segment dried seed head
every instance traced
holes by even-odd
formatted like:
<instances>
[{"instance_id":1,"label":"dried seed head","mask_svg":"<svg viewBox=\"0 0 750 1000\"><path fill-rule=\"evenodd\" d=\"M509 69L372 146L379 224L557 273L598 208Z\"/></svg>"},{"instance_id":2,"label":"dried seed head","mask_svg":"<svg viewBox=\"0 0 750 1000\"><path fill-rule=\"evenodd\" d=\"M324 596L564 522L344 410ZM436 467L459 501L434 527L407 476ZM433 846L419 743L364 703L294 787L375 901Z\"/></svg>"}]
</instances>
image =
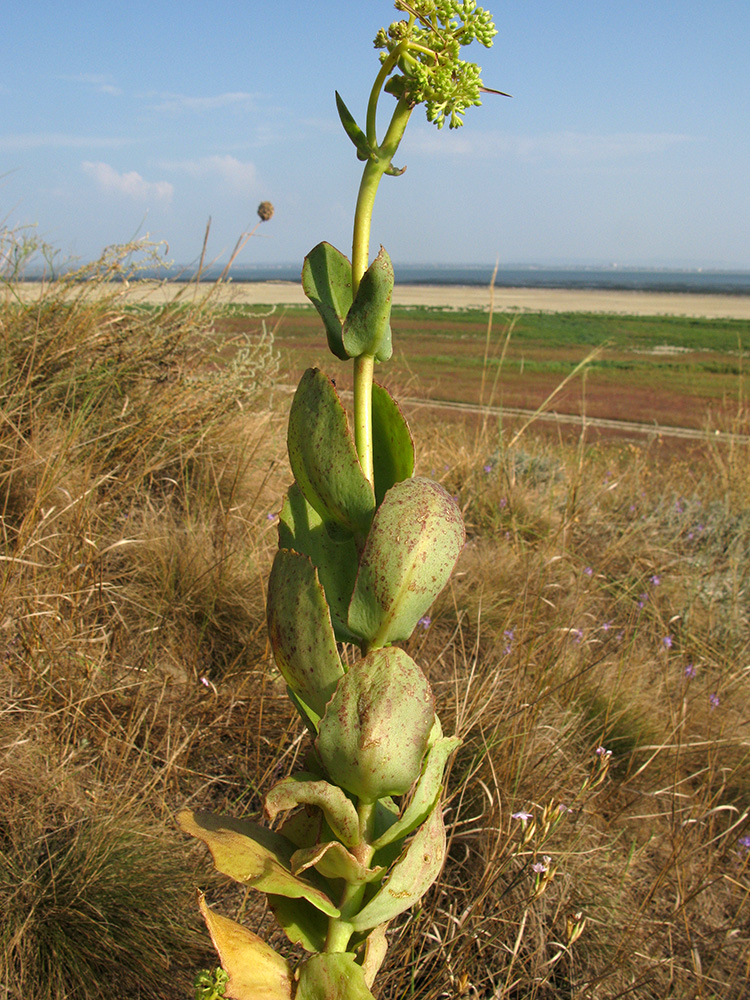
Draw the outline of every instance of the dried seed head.
<instances>
[{"instance_id":1,"label":"dried seed head","mask_svg":"<svg viewBox=\"0 0 750 1000\"><path fill-rule=\"evenodd\" d=\"M261 221L262 222L269 221L272 217L274 213L274 207L272 203L268 201L263 201L258 205L257 213Z\"/></svg>"}]
</instances>

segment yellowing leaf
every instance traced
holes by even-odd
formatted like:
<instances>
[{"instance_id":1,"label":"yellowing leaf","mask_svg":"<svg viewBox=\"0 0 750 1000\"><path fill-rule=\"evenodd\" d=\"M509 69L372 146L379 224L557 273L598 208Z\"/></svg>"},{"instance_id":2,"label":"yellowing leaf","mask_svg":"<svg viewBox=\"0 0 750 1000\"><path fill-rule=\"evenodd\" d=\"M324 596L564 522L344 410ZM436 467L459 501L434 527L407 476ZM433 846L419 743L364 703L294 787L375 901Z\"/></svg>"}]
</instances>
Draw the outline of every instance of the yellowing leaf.
<instances>
[{"instance_id":1,"label":"yellowing leaf","mask_svg":"<svg viewBox=\"0 0 750 1000\"><path fill-rule=\"evenodd\" d=\"M295 876L291 870L290 859L295 847L282 836L248 820L238 820L231 817L184 810L177 816L181 829L202 840L209 847L217 869L234 880L260 891L282 895L292 898L304 898L329 916L340 916L339 911L325 892L326 882L313 871L305 878Z\"/></svg>"},{"instance_id":2,"label":"yellowing leaf","mask_svg":"<svg viewBox=\"0 0 750 1000\"><path fill-rule=\"evenodd\" d=\"M230 978L225 988L225 996L238 1000L291 1000L292 994L291 970L286 960L249 929L234 921L211 911L202 894L199 899L199 906L224 969Z\"/></svg>"}]
</instances>

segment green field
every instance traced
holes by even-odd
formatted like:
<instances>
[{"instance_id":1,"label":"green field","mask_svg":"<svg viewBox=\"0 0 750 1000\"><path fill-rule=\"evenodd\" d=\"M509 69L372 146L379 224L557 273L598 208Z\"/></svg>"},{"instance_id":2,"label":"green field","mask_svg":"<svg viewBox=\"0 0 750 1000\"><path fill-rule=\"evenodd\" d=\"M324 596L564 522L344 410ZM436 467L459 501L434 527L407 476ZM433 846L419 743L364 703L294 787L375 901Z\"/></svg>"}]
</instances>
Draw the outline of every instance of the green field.
<instances>
[{"instance_id":1,"label":"green field","mask_svg":"<svg viewBox=\"0 0 750 1000\"><path fill-rule=\"evenodd\" d=\"M638 421L645 423L702 428L712 421L724 423L742 398L744 345L750 343L750 321L578 314L523 313L515 316L496 314L488 330L488 313L477 310L449 310L399 307L393 310L394 359L382 370L390 384L409 385L409 394L443 400L503 404L510 407L535 408L588 358L586 365L556 398L555 410ZM324 349L320 322L312 306L277 309L266 322L272 324L284 371L291 377L308 365L319 365L346 384L346 368ZM254 316L271 308L229 307L216 322L218 331L234 333L257 321Z\"/></svg>"}]
</instances>

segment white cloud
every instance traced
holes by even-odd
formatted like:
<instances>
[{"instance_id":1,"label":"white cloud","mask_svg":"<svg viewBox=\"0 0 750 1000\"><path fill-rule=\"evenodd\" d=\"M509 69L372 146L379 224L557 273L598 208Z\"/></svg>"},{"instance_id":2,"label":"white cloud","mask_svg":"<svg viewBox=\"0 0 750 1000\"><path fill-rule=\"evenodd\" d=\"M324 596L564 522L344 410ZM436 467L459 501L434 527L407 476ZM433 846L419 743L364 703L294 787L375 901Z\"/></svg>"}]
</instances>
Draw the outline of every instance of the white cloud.
<instances>
[{"instance_id":1,"label":"white cloud","mask_svg":"<svg viewBox=\"0 0 750 1000\"><path fill-rule=\"evenodd\" d=\"M524 161L577 160L588 162L620 160L633 157L656 155L683 143L695 141L695 137L676 133L620 133L602 134L567 131L534 135L516 135L505 133L475 133L453 135L443 143L444 137L423 129L415 139L419 151L432 153L440 138L441 152L476 157L503 156Z\"/></svg>"},{"instance_id":2,"label":"white cloud","mask_svg":"<svg viewBox=\"0 0 750 1000\"><path fill-rule=\"evenodd\" d=\"M69 80L80 83L91 85L99 92L114 96L118 96L122 94L122 90L111 82L111 78L102 74L97 74L83 73L72 76L62 76L61 79Z\"/></svg>"},{"instance_id":3,"label":"white cloud","mask_svg":"<svg viewBox=\"0 0 750 1000\"><path fill-rule=\"evenodd\" d=\"M140 201L156 200L168 203L172 198L174 189L171 183L164 181L153 182L147 181L137 172L118 173L113 167L106 163L85 161L82 165L83 170L91 177L102 191L116 193Z\"/></svg>"},{"instance_id":4,"label":"white cloud","mask_svg":"<svg viewBox=\"0 0 750 1000\"><path fill-rule=\"evenodd\" d=\"M160 103L154 105L154 110L161 112L176 113L211 111L230 106L254 107L255 103L254 95L244 92L230 92L213 96L201 97L193 97L177 94L163 94Z\"/></svg>"},{"instance_id":5,"label":"white cloud","mask_svg":"<svg viewBox=\"0 0 750 1000\"><path fill-rule=\"evenodd\" d=\"M234 191L242 192L254 187L257 181L257 173L254 164L250 161L241 161L230 155L213 155L192 160L162 163L162 169L180 171L196 178L216 177Z\"/></svg>"}]
</instances>

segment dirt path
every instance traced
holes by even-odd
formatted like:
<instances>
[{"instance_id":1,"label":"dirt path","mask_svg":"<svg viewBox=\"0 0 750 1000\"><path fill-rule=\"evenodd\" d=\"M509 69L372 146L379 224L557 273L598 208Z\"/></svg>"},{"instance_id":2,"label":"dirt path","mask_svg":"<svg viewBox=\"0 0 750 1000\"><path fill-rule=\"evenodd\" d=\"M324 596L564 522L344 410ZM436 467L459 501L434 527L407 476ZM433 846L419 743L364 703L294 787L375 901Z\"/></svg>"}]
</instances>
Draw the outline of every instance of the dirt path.
<instances>
[{"instance_id":1,"label":"dirt path","mask_svg":"<svg viewBox=\"0 0 750 1000\"><path fill-rule=\"evenodd\" d=\"M700 442L710 440L718 442L750 443L750 435L739 434L717 430L710 432L695 428L664 425L559 412L552 410L542 411L533 409L505 406L478 405L470 403L400 396L397 403L405 411L417 409L440 410L456 415L466 415L474 417L508 417L523 423L542 422L568 426L586 427L618 435L636 434L656 438L669 438ZM278 384L274 389L292 395L296 390L296 386L289 384ZM338 394L345 399L351 399L352 391L338 387Z\"/></svg>"},{"instance_id":2,"label":"dirt path","mask_svg":"<svg viewBox=\"0 0 750 1000\"><path fill-rule=\"evenodd\" d=\"M511 407L480 406L468 403L441 401L408 397L399 399L399 405L403 408L425 408L449 411L456 414L464 413L476 416L510 417L529 422L542 421L565 425L584 426L611 432L698 441L713 440L727 442L750 443L750 435L737 434L716 430L710 433L699 429L637 422L549 411L543 412L536 410Z\"/></svg>"}]
</instances>

